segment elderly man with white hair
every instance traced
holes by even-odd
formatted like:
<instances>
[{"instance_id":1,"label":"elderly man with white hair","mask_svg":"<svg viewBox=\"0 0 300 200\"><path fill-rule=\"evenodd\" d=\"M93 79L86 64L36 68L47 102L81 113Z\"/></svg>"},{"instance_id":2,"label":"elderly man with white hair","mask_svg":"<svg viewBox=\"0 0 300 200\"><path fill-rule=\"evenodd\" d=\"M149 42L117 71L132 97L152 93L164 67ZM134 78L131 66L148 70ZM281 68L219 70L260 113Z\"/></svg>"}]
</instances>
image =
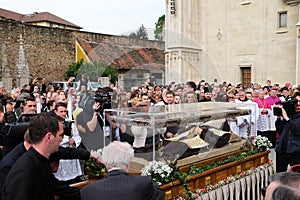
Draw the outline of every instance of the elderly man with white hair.
<instances>
[{"instance_id":1,"label":"elderly man with white hair","mask_svg":"<svg viewBox=\"0 0 300 200\"><path fill-rule=\"evenodd\" d=\"M137 176L129 175L128 171L131 159L134 157L134 151L131 145L125 142L114 141L107 146L103 148L102 155L102 161L105 165L108 171L106 177L100 180L90 184L81 190L81 200L89 200L91 199L96 200L105 199L116 200L120 199L125 200L162 200L164 197L163 191L159 187L150 177L142 176Z\"/></svg>"}]
</instances>

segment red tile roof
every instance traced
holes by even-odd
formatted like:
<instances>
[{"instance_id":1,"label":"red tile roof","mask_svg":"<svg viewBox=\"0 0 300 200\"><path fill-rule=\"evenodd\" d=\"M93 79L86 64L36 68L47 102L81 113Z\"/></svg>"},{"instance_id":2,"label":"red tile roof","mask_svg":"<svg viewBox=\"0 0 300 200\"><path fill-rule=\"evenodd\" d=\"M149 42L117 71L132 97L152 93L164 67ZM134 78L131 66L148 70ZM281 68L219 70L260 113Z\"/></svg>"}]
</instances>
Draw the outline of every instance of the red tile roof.
<instances>
[{"instance_id":1,"label":"red tile roof","mask_svg":"<svg viewBox=\"0 0 300 200\"><path fill-rule=\"evenodd\" d=\"M7 19L9 19L17 21L21 21L21 19L23 15L18 13L7 10L0 8L0 17Z\"/></svg>"},{"instance_id":2,"label":"red tile roof","mask_svg":"<svg viewBox=\"0 0 300 200\"><path fill-rule=\"evenodd\" d=\"M89 41L82 39L76 39L85 52L86 54L92 62L100 62L105 63L112 67L119 69L150 69L158 71L164 71L165 62L165 58L164 51L154 48L146 48L130 46L122 45L107 43L98 43Z\"/></svg>"},{"instance_id":3,"label":"red tile roof","mask_svg":"<svg viewBox=\"0 0 300 200\"><path fill-rule=\"evenodd\" d=\"M42 12L40 13L36 12L27 15L21 14L7 10L0 8L0 17L2 17L6 19L10 19L27 23L38 22L50 22L54 23L68 26L80 29L82 29L82 27L76 25L59 17L48 12Z\"/></svg>"},{"instance_id":4,"label":"red tile roof","mask_svg":"<svg viewBox=\"0 0 300 200\"><path fill-rule=\"evenodd\" d=\"M26 15L25 14L22 18L22 21L27 22L38 22L42 21L53 22L59 24L61 24L77 28L81 29L83 27L80 27L74 24L59 17L48 12L44 12L38 13L37 12L32 14Z\"/></svg>"}]
</instances>

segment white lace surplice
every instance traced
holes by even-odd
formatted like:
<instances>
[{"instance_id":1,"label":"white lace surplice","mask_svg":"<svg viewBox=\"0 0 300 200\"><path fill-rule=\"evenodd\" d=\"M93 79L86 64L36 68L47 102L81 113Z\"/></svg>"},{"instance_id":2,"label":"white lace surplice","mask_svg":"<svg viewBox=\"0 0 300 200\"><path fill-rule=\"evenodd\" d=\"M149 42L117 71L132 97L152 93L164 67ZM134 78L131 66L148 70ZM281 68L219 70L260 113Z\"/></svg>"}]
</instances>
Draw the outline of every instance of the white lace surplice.
<instances>
[{"instance_id":1,"label":"white lace surplice","mask_svg":"<svg viewBox=\"0 0 300 200\"><path fill-rule=\"evenodd\" d=\"M73 179L83 174L81 169L80 162L78 159L74 159L70 160L60 160L59 165L58 171L55 174L54 172L55 177L59 180L65 181ZM75 148L80 145L81 141L81 137L79 135L78 131L76 127L73 122L72 127L73 138L75 141L76 146ZM64 136L63 140L60 145L60 146L65 147L69 147L69 136Z\"/></svg>"},{"instance_id":2,"label":"white lace surplice","mask_svg":"<svg viewBox=\"0 0 300 200\"><path fill-rule=\"evenodd\" d=\"M267 131L271 130L271 122L270 118L271 114L272 111L270 109L266 109L268 110L268 114L260 114L257 121L257 130L260 131ZM260 108L259 110L260 112L261 113L263 109Z\"/></svg>"}]
</instances>

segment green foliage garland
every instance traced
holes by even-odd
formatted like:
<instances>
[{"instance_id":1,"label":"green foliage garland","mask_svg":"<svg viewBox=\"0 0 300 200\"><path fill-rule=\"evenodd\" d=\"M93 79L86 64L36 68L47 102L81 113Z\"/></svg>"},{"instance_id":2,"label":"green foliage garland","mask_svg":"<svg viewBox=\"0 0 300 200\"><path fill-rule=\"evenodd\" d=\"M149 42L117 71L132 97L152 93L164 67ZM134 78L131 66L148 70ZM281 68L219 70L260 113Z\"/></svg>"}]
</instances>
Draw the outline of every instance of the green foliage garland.
<instances>
[{"instance_id":1,"label":"green foliage garland","mask_svg":"<svg viewBox=\"0 0 300 200\"><path fill-rule=\"evenodd\" d=\"M99 165L101 164L97 163L95 159L90 158L89 160L85 161L85 168L86 174L87 174L92 177L97 178L97 177L99 178L103 176L103 173L107 172L106 171L106 167L103 165Z\"/></svg>"},{"instance_id":2,"label":"green foliage garland","mask_svg":"<svg viewBox=\"0 0 300 200\"><path fill-rule=\"evenodd\" d=\"M200 167L196 167L193 163L190 167L190 169L188 173L186 173L176 170L173 175L174 180L172 181L179 180L180 180L182 184L186 191L186 196L190 199L192 198L192 194L193 194L190 190L187 183L186 182L189 178L190 177L204 172L221 166L226 164L229 163L237 161L239 162L248 157L256 154L261 152L257 149L253 149L253 150L248 151L240 153L241 154L230 156L228 156L227 159L220 161L216 161L205 166Z\"/></svg>"}]
</instances>

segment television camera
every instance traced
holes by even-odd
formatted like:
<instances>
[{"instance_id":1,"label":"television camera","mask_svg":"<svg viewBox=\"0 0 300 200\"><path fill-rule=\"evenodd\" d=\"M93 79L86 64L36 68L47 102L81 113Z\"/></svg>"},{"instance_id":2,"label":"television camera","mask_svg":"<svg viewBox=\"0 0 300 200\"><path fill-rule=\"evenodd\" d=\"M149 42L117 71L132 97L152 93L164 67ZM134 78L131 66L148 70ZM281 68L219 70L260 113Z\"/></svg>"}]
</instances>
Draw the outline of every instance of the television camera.
<instances>
[{"instance_id":1,"label":"television camera","mask_svg":"<svg viewBox=\"0 0 300 200\"><path fill-rule=\"evenodd\" d=\"M105 88L99 88L95 93L93 99L97 102L101 104L100 108L97 110L95 111L100 112L101 112L105 109L110 109L111 107L111 101L114 94L112 89L108 87L103 87Z\"/></svg>"},{"instance_id":2,"label":"television camera","mask_svg":"<svg viewBox=\"0 0 300 200\"><path fill-rule=\"evenodd\" d=\"M291 115L295 114L295 105L297 104L298 100L295 98L292 99L287 101L279 101L274 104L278 105L282 105L282 106L285 110L288 116L293 116ZM273 114L276 116L282 116L282 111L281 107L274 107L273 110Z\"/></svg>"},{"instance_id":3,"label":"television camera","mask_svg":"<svg viewBox=\"0 0 300 200\"><path fill-rule=\"evenodd\" d=\"M5 123L2 128L3 144L4 148L9 149L8 151L12 149L20 143L24 141L24 135L28 128L31 118L35 116L37 114L23 114L14 122Z\"/></svg>"}]
</instances>

